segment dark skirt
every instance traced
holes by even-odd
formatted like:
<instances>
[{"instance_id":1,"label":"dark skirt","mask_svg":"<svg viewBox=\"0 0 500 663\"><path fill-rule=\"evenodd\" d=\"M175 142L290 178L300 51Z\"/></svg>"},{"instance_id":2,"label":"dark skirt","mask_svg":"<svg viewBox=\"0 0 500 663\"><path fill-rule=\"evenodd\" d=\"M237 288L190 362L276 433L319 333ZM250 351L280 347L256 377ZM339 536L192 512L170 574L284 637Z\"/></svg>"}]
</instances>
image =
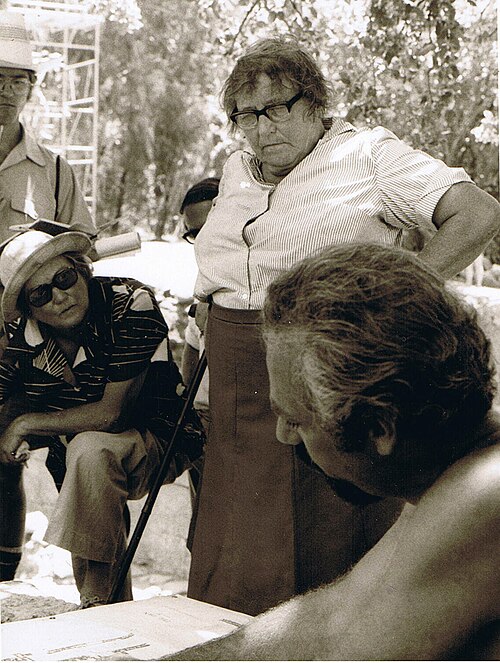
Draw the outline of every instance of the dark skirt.
<instances>
[{"instance_id":1,"label":"dark skirt","mask_svg":"<svg viewBox=\"0 0 500 663\"><path fill-rule=\"evenodd\" d=\"M269 384L261 335L260 312L228 309L213 305L209 314L206 343L210 381L209 392L211 423L192 537L192 557L188 590L189 597L253 615L257 614L296 594L334 579L349 569L391 526L401 511L402 501L391 499L361 507L348 504L337 496L325 479L300 458L293 447L279 443L275 437L276 419L269 406Z\"/></svg>"}]
</instances>

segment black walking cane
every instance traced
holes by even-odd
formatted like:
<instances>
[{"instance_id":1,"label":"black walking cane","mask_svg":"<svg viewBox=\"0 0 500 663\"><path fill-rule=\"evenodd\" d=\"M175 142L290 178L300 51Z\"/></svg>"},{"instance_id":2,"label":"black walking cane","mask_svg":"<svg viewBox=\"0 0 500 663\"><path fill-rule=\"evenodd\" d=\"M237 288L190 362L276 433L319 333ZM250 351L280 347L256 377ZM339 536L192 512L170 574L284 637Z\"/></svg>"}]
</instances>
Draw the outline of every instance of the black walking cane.
<instances>
[{"instance_id":1,"label":"black walking cane","mask_svg":"<svg viewBox=\"0 0 500 663\"><path fill-rule=\"evenodd\" d=\"M150 490L127 548L120 562L107 603L113 603L117 601L121 593L129 569L160 489L163 484L176 449L176 440L183 427L186 415L191 407L205 371L207 364L205 352L203 352L198 362L193 376L187 388L187 393L185 401L169 443L167 447L155 480Z\"/></svg>"}]
</instances>

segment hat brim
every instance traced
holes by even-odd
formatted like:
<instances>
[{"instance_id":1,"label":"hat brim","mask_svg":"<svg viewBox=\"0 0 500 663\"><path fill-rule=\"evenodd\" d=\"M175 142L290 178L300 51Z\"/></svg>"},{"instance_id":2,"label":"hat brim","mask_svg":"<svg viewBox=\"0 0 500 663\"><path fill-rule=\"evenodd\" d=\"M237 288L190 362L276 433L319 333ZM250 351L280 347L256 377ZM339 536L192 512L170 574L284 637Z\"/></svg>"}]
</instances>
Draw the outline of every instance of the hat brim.
<instances>
[{"instance_id":1,"label":"hat brim","mask_svg":"<svg viewBox=\"0 0 500 663\"><path fill-rule=\"evenodd\" d=\"M8 61L6 60L0 59L0 67L4 68L24 70L37 74L37 69L34 64L27 61L20 60L15 62ZM0 51L1 49L1 43L0 45Z\"/></svg>"},{"instance_id":2,"label":"hat brim","mask_svg":"<svg viewBox=\"0 0 500 663\"><path fill-rule=\"evenodd\" d=\"M73 252L85 254L89 251L92 245L90 239L82 233L76 232L66 232L56 236L33 252L20 267L6 284L2 298L2 314L5 322L10 322L21 316L16 303L26 282L33 276L36 271L50 260L65 253Z\"/></svg>"}]
</instances>

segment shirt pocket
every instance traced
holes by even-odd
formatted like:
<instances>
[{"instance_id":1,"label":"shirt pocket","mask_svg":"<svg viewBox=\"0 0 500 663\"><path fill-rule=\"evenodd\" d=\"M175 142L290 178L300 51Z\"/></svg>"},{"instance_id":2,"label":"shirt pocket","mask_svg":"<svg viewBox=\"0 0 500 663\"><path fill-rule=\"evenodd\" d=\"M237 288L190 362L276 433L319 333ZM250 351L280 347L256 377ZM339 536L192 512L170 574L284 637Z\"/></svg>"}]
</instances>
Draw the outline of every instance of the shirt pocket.
<instances>
[{"instance_id":1,"label":"shirt pocket","mask_svg":"<svg viewBox=\"0 0 500 663\"><path fill-rule=\"evenodd\" d=\"M10 202L11 210L16 214L22 215L27 221L30 219L34 221L38 219L39 217L35 206L35 202L30 198L23 196L13 196Z\"/></svg>"}]
</instances>

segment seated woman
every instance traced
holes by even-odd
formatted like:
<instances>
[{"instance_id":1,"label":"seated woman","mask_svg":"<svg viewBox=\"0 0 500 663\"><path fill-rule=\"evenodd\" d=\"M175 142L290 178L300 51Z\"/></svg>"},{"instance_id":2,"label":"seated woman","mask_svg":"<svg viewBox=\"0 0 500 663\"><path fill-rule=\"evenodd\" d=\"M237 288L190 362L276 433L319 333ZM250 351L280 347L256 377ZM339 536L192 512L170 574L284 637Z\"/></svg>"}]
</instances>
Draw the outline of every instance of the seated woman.
<instances>
[{"instance_id":1,"label":"seated woman","mask_svg":"<svg viewBox=\"0 0 500 663\"><path fill-rule=\"evenodd\" d=\"M72 552L74 574L83 607L106 602L113 582L115 570L127 543L126 500L139 499L147 493L161 461L163 449L170 438L182 406L182 381L169 349L167 326L151 289L132 278L92 277L91 264L86 255L92 245L85 234L71 231L54 237L31 229L8 242L0 257L0 278L4 287L2 310L6 325L0 368L0 403L24 400L23 414L15 413L0 427L0 466L2 481L2 547L6 572L11 574L20 556L22 536L18 515L23 512L22 465L29 455L28 444L37 445L42 437L49 448L47 465L60 491L46 535L46 540ZM195 413L190 415L178 451L166 481L172 481L201 454L203 439ZM132 599L129 577L120 599Z\"/></svg>"}]
</instances>

